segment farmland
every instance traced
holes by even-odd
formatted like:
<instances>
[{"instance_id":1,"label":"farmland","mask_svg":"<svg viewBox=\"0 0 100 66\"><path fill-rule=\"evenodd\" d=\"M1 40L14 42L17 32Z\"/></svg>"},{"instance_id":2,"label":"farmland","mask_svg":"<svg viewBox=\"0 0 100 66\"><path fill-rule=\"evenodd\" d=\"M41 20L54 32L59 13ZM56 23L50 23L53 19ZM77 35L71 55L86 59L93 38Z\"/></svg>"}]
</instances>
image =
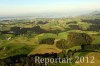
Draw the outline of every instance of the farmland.
<instances>
[{"instance_id":1,"label":"farmland","mask_svg":"<svg viewBox=\"0 0 100 66\"><path fill-rule=\"evenodd\" d=\"M1 20L0 23L0 57L1 61L4 60L5 60L11 57L21 55L28 55L26 56L33 55L38 55L39 53L39 56L44 54L50 54L52 57L52 53L57 54L57 56L62 57L66 57L66 56L70 54L69 49L73 55L73 51L75 56L76 55L82 54L82 51L81 44L84 44L86 41L86 44L91 43L91 45L95 45L100 44L100 18L95 16L89 16L88 18L84 16L85 17L81 17L63 18L35 18L27 20L25 19L19 19L5 20ZM88 56L95 55L95 61L100 63L100 59L98 59L100 54L98 53L92 52L92 51L88 53L86 50L83 50L87 52L85 56ZM74 37L75 34L76 40L77 41L69 42L72 38L68 37L70 36ZM58 62L57 66L64 66L68 65L70 66L72 64L59 64ZM75 64L73 65L80 66L87 66L87 64ZM23 62L26 62L26 65L28 65L27 59L26 61L24 61L20 64L24 65ZM55 64L50 64L47 66L52 66ZM85 37L86 35L86 40L85 42L84 35ZM13 63L8 63L8 65L11 64ZM81 41L83 41L84 39L84 42L83 43ZM91 38L91 40L89 39L87 38ZM0 63L1 65L3 64L1 63ZM69 35L72 34L74 35ZM77 39L80 39L80 41L79 40ZM82 36L82 40L81 38ZM7 64L6 62L5 64ZM69 54L68 53L69 51Z\"/></svg>"}]
</instances>

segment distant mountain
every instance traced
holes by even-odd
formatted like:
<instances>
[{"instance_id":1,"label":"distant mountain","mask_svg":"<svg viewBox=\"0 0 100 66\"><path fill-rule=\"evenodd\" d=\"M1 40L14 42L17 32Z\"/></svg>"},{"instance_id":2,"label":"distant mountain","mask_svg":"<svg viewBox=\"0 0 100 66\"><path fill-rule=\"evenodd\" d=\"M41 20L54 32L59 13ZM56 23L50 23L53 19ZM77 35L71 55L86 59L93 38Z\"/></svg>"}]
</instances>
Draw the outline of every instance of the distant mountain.
<instances>
[{"instance_id":1,"label":"distant mountain","mask_svg":"<svg viewBox=\"0 0 100 66\"><path fill-rule=\"evenodd\" d=\"M94 11L92 12L87 14L81 15L81 17L92 18L100 18L100 11Z\"/></svg>"},{"instance_id":2,"label":"distant mountain","mask_svg":"<svg viewBox=\"0 0 100 66\"><path fill-rule=\"evenodd\" d=\"M95 11L91 13L90 14L90 15L95 16L100 16L100 11Z\"/></svg>"}]
</instances>

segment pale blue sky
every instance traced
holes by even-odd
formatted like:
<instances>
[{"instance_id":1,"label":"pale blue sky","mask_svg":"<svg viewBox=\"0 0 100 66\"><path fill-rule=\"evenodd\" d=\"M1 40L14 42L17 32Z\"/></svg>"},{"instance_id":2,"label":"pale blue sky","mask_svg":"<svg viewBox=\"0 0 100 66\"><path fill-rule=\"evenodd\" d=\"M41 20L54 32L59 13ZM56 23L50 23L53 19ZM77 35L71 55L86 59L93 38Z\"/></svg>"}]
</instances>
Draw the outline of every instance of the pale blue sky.
<instances>
[{"instance_id":1,"label":"pale blue sky","mask_svg":"<svg viewBox=\"0 0 100 66\"><path fill-rule=\"evenodd\" d=\"M100 0L0 0L0 16L24 16L22 15L29 16L29 15L38 16L36 15L45 16L43 15L48 16L56 15L60 16L62 15L62 16L73 14L83 13L91 11L100 10Z\"/></svg>"}]
</instances>

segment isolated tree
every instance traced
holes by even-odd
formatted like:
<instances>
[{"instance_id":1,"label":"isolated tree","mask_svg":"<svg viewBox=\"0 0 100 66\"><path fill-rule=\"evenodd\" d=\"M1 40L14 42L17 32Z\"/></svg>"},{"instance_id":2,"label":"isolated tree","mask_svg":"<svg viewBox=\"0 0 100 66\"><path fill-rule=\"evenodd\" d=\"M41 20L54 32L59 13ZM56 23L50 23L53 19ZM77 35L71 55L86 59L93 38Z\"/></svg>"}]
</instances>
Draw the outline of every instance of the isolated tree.
<instances>
[{"instance_id":1,"label":"isolated tree","mask_svg":"<svg viewBox=\"0 0 100 66\"><path fill-rule=\"evenodd\" d=\"M72 33L69 33L67 40L69 45L78 45L91 44L92 43L92 39L88 34L84 33L70 32Z\"/></svg>"}]
</instances>

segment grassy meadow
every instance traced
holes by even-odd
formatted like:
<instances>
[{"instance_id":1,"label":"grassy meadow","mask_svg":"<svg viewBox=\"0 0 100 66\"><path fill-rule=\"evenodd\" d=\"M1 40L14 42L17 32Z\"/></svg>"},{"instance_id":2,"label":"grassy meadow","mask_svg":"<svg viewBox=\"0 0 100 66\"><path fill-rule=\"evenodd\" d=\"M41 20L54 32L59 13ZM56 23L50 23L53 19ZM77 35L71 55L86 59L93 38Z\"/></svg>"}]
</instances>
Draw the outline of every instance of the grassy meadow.
<instances>
[{"instance_id":1,"label":"grassy meadow","mask_svg":"<svg viewBox=\"0 0 100 66\"><path fill-rule=\"evenodd\" d=\"M76 56L94 56L95 58L95 62L97 63L91 64L82 63L77 64L73 63L72 64L68 63L57 63L56 66L98 66L99 63L100 65L100 54L100 50L98 50L99 52L95 52L91 51L82 52L81 44L79 45L78 43L70 45L72 44L69 44L68 46L68 42L70 41L68 37L71 32L82 33L84 33L90 36L92 39L91 45L95 45L100 44L100 24L100 18L98 17L88 17L90 18L82 17L77 17L73 18L39 18L28 20L22 19L24 20L10 20L6 21L4 20L0 21L0 58L1 60L5 60L11 57L19 55L28 55L26 56L39 54L42 55L47 53L50 54L55 53L60 57L66 57L70 49L73 54L74 51L74 56L72 58ZM47 65L49 66L55 66L55 64L51 64L53 63L49 64ZM55 45L58 43L58 45L61 44L60 48ZM25 65L28 66L27 61ZM2 66L2 63L0 63L0 66ZM64 41L65 46L63 44ZM99 20L99 21L97 21L95 20ZM67 44L67 47L64 47L66 46ZM95 21L97 22L96 24ZM63 41L60 41L61 40Z\"/></svg>"}]
</instances>

